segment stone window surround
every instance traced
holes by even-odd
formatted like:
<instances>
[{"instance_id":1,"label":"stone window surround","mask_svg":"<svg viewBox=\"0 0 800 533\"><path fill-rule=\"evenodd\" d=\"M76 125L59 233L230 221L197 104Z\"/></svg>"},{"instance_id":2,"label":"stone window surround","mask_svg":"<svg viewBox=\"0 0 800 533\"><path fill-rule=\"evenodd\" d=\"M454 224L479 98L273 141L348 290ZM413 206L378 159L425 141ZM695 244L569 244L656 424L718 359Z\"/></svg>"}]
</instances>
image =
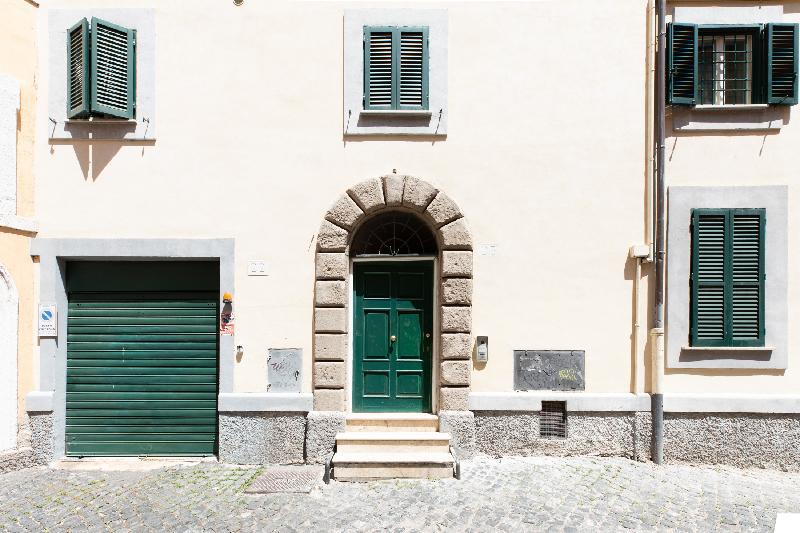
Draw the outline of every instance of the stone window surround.
<instances>
[{"instance_id":1,"label":"stone window surround","mask_svg":"<svg viewBox=\"0 0 800 533\"><path fill-rule=\"evenodd\" d=\"M50 142L86 140L153 141L156 136L155 112L156 108L155 93L156 20L155 9L139 8L96 8L46 10L49 43L45 47L46 57L41 61L48 66L48 118L47 129ZM134 120L109 119L105 120L68 120L66 109L67 68L66 31L83 17L89 20L94 16L136 30L136 111Z\"/></svg>"},{"instance_id":2,"label":"stone window surround","mask_svg":"<svg viewBox=\"0 0 800 533\"><path fill-rule=\"evenodd\" d=\"M447 9L352 9L344 11L344 73L343 132L345 136L380 135L414 135L443 137L447 135L448 26ZM427 26L429 30L429 111L363 111L364 72L363 26Z\"/></svg>"},{"instance_id":3,"label":"stone window surround","mask_svg":"<svg viewBox=\"0 0 800 533\"><path fill-rule=\"evenodd\" d=\"M473 342L471 333L472 277L472 238L460 209L447 195L426 182L410 176L390 175L364 181L348 189L328 211L318 233L315 261L313 374L314 410L346 412L350 410L351 379L350 312L351 259L349 255L349 245L359 226L372 215L393 210L412 211L434 228L440 251L437 260L438 279L434 303L439 330L433 361L440 363L433 370L439 381L434 381L434 411L467 411L468 407Z\"/></svg>"},{"instance_id":4,"label":"stone window surround","mask_svg":"<svg viewBox=\"0 0 800 533\"><path fill-rule=\"evenodd\" d=\"M30 413L53 412L53 430L52 434L53 458L65 457L66 381L66 367L67 351L66 340L68 304L65 281L65 265L68 260L97 260L120 261L145 260L220 260L220 291L235 293L234 239L120 239L36 238L31 242L31 255L40 257L39 302L44 303L56 303L58 311L58 338L39 337L39 389L30 392L26 398L26 410ZM235 336L220 336L219 347L219 374L218 379L220 396L233 392L234 355Z\"/></svg>"},{"instance_id":5,"label":"stone window surround","mask_svg":"<svg viewBox=\"0 0 800 533\"><path fill-rule=\"evenodd\" d=\"M718 187L672 186L668 192L667 281L667 336L666 340L667 368L678 369L688 368L765 369L786 369L788 360L788 313L787 290L788 258L788 186L748 186ZM765 347L753 348L726 347L722 348L689 348L689 331L691 243L690 226L692 208L766 208L765 279Z\"/></svg>"}]
</instances>

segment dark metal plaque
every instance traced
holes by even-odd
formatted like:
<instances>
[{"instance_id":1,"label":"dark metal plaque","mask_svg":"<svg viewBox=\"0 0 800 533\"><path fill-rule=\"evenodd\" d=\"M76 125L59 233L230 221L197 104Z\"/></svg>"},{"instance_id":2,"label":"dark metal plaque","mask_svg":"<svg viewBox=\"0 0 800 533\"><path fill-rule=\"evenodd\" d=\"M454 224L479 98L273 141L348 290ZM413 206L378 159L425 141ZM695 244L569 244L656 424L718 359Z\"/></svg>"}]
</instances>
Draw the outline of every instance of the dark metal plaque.
<instances>
[{"instance_id":1,"label":"dark metal plaque","mask_svg":"<svg viewBox=\"0 0 800 533\"><path fill-rule=\"evenodd\" d=\"M562 391L585 390L585 352L581 350L514 350L514 390L551 390Z\"/></svg>"}]
</instances>

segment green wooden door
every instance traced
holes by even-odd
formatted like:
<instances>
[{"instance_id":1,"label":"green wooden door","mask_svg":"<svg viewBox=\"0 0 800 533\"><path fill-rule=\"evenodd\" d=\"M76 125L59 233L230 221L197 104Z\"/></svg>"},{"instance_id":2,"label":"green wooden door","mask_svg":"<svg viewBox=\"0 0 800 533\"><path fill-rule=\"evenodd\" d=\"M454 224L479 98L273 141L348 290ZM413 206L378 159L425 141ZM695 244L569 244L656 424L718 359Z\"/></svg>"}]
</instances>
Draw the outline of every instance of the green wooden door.
<instances>
[{"instance_id":1,"label":"green wooden door","mask_svg":"<svg viewBox=\"0 0 800 533\"><path fill-rule=\"evenodd\" d=\"M73 456L207 455L215 454L217 428L218 264L196 262L152 263L75 262L67 265L68 295L66 426L66 453Z\"/></svg>"},{"instance_id":2,"label":"green wooden door","mask_svg":"<svg viewBox=\"0 0 800 533\"><path fill-rule=\"evenodd\" d=\"M431 412L431 391L433 324L432 307L432 261L416 262L382 262L356 263L354 271L354 351L353 410L357 412Z\"/></svg>"}]
</instances>

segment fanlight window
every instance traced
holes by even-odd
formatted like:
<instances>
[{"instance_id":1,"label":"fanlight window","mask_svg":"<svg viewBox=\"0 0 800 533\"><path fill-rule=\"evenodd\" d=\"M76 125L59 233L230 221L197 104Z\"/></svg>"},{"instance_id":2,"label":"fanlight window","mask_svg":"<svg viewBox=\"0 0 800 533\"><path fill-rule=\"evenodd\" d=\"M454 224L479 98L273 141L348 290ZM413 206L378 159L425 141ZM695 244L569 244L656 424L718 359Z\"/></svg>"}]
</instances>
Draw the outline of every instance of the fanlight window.
<instances>
[{"instance_id":1,"label":"fanlight window","mask_svg":"<svg viewBox=\"0 0 800 533\"><path fill-rule=\"evenodd\" d=\"M412 213L394 212L379 215L365 222L357 232L351 244L351 256L396 256L419 255L435 255L437 251L436 237L430 228L418 217Z\"/></svg>"}]
</instances>

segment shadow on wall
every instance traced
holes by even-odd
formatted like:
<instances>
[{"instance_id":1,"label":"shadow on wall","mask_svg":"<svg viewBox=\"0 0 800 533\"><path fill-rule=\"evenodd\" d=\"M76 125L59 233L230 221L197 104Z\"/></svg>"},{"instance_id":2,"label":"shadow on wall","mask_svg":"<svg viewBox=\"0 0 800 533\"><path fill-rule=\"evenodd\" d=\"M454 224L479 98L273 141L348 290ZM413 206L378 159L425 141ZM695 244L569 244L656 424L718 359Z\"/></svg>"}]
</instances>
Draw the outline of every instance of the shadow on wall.
<instances>
[{"instance_id":1,"label":"shadow on wall","mask_svg":"<svg viewBox=\"0 0 800 533\"><path fill-rule=\"evenodd\" d=\"M63 142L51 141L50 153L53 154L55 145L71 145L74 151L84 177L87 180L97 181L107 166L120 150L123 146L134 147L141 147L141 156L144 157L146 147L155 145L155 141L127 141L123 142L105 141L65 141Z\"/></svg>"}]
</instances>

